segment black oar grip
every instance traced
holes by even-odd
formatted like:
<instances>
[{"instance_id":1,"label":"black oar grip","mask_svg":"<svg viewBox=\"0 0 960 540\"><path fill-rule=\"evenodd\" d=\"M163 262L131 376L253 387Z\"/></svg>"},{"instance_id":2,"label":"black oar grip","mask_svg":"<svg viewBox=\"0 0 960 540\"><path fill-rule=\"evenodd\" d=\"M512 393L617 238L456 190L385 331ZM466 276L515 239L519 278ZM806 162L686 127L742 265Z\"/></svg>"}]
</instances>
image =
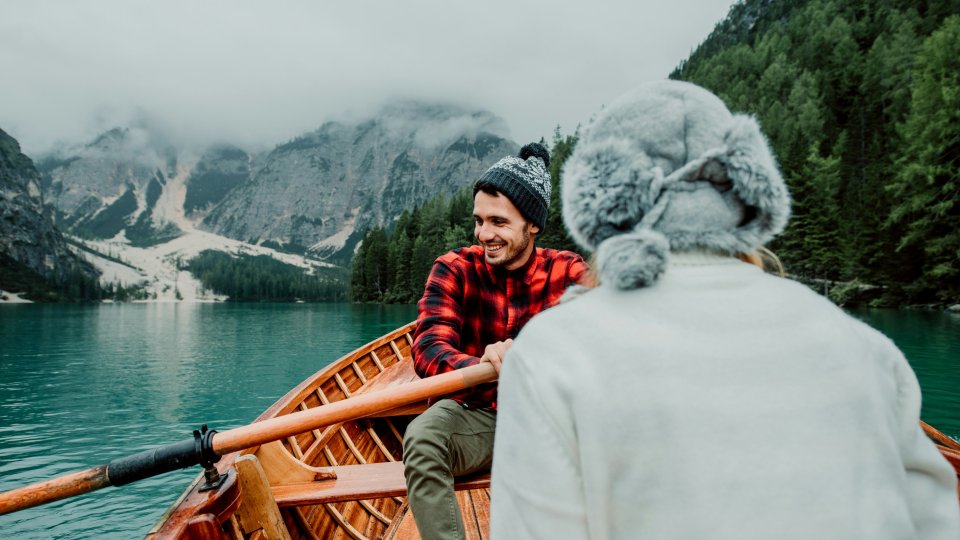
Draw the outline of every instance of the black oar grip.
<instances>
[{"instance_id":1,"label":"black oar grip","mask_svg":"<svg viewBox=\"0 0 960 540\"><path fill-rule=\"evenodd\" d=\"M119 486L167 472L184 468L195 465L199 462L195 441L193 439L148 450L129 456L112 460L107 466L107 476L111 485Z\"/></svg>"},{"instance_id":2,"label":"black oar grip","mask_svg":"<svg viewBox=\"0 0 960 540\"><path fill-rule=\"evenodd\" d=\"M114 460L107 464L106 476L111 486L120 486L160 474L200 464L206 468L219 461L220 457L213 450L212 439L217 430L208 430L205 424L201 430L195 430L193 439L159 447Z\"/></svg>"}]
</instances>

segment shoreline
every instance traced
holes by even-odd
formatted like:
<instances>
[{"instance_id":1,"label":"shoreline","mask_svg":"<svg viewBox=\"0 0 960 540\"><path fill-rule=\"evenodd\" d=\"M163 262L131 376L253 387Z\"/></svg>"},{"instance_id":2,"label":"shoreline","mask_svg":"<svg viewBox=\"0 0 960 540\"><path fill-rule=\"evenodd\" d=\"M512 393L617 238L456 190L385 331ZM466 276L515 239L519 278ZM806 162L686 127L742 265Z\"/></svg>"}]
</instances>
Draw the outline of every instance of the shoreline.
<instances>
[{"instance_id":1,"label":"shoreline","mask_svg":"<svg viewBox=\"0 0 960 540\"><path fill-rule=\"evenodd\" d=\"M0 289L0 305L47 304L77 303L84 304L225 304L229 303L238 304L250 304L267 303L290 304L318 303L325 304L333 303L352 304L403 305L394 303L358 302L347 301L343 302L315 302L300 300L269 300L247 301L232 301L228 298L202 298L198 297L178 300L164 297L153 299L141 299L121 301L106 299L98 301L80 302L61 301L57 302L38 302L22 297L22 293L16 293ZM882 309L928 311L945 313L960 316L960 304L908 304L897 306L871 306L865 303L854 303L852 304L837 304L840 308L855 309Z\"/></svg>"}]
</instances>

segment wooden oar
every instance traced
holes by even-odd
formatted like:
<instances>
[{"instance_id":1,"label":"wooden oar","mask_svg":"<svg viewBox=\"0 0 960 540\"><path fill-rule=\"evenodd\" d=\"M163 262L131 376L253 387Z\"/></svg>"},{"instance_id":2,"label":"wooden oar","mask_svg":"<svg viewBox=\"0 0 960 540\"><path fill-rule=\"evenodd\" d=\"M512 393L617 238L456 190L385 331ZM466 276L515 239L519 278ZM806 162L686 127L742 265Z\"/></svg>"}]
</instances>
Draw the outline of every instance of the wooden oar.
<instances>
[{"instance_id":1,"label":"wooden oar","mask_svg":"<svg viewBox=\"0 0 960 540\"><path fill-rule=\"evenodd\" d=\"M116 459L107 464L19 488L0 494L0 515L97 490L111 485L118 486L204 462L214 462L227 453L257 446L328 425L368 416L430 398L442 396L497 379L497 373L490 363L482 363L477 365L379 391L359 395L311 409L280 416L222 432L195 432L194 439L159 447L126 457Z\"/></svg>"}]
</instances>

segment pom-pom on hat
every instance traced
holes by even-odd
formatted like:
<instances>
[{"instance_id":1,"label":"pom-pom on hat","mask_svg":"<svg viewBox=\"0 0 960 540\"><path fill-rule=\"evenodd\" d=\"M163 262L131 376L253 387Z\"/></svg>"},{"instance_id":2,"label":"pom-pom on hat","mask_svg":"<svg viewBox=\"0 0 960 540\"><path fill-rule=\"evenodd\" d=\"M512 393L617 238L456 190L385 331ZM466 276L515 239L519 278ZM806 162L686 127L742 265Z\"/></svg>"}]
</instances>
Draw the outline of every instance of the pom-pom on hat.
<instances>
[{"instance_id":1,"label":"pom-pom on hat","mask_svg":"<svg viewBox=\"0 0 960 540\"><path fill-rule=\"evenodd\" d=\"M486 185L492 187L510 199L520 212L542 230L545 226L551 191L551 182L548 168L550 161L549 152L539 143L530 143L523 147L517 157L511 156L503 158L483 173L474 186L474 193Z\"/></svg>"},{"instance_id":2,"label":"pom-pom on hat","mask_svg":"<svg viewBox=\"0 0 960 540\"><path fill-rule=\"evenodd\" d=\"M666 80L644 84L614 101L590 122L563 168L561 189L564 221L576 243L596 254L596 266L602 280L624 290L651 284L664 272L670 251L705 250L729 254L754 251L783 231L790 214L790 196L772 153L754 118L729 112L721 100L703 88L685 82Z\"/></svg>"}]
</instances>

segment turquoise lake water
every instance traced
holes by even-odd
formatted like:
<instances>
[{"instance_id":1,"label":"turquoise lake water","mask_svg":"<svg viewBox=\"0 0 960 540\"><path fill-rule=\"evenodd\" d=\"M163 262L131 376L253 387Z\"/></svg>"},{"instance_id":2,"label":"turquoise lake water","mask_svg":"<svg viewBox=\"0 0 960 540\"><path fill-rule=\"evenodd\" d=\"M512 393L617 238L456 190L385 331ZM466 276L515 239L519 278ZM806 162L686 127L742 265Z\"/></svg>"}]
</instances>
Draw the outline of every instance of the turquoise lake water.
<instances>
[{"instance_id":1,"label":"turquoise lake water","mask_svg":"<svg viewBox=\"0 0 960 540\"><path fill-rule=\"evenodd\" d=\"M111 304L89 306L35 305L0 305L0 492L96 465L155 446L185 440L202 422L221 430L246 424L304 378L351 350L415 318L415 306L367 306L344 304ZM192 468L118 488L112 488L0 517L0 538L141 538L199 471ZM923 418L954 437L960 436L960 365L960 316L918 311L871 310L851 312L893 338L911 361L924 389Z\"/></svg>"}]
</instances>

